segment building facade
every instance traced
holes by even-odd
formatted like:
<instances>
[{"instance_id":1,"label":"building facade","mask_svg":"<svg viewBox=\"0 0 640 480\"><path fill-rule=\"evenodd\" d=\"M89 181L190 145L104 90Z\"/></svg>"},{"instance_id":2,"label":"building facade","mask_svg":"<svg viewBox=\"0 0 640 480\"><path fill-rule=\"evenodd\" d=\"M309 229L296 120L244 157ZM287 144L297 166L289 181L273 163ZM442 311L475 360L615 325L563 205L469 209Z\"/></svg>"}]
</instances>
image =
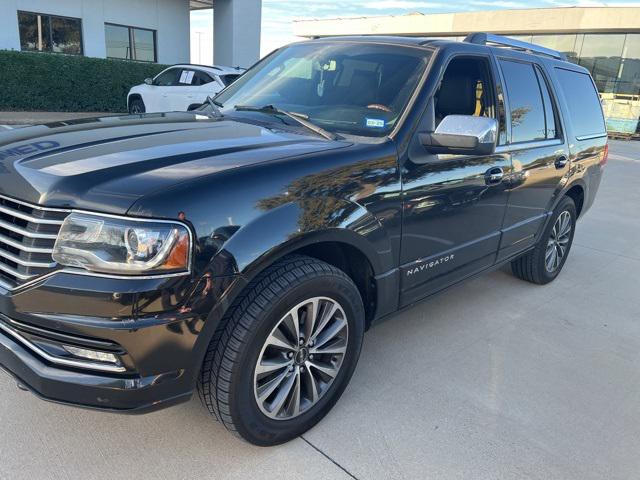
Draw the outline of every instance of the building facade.
<instances>
[{"instance_id":1,"label":"building facade","mask_svg":"<svg viewBox=\"0 0 640 480\"><path fill-rule=\"evenodd\" d=\"M294 33L299 36L313 38L334 35L368 34L443 37L461 40L469 33L481 31L502 34L557 50L566 54L568 59L585 67L591 72L600 93L609 130L613 132L630 133L640 133L640 7L574 7L542 9L490 11L427 15L415 14L400 16L300 21L295 24Z\"/></svg>"},{"instance_id":2,"label":"building facade","mask_svg":"<svg viewBox=\"0 0 640 480\"><path fill-rule=\"evenodd\" d=\"M0 49L43 52L104 58L114 58L166 64L188 63L190 59L190 9L213 8L215 12L214 61L219 64L249 66L259 58L260 40L261 0L1 0L0 5Z\"/></svg>"}]
</instances>

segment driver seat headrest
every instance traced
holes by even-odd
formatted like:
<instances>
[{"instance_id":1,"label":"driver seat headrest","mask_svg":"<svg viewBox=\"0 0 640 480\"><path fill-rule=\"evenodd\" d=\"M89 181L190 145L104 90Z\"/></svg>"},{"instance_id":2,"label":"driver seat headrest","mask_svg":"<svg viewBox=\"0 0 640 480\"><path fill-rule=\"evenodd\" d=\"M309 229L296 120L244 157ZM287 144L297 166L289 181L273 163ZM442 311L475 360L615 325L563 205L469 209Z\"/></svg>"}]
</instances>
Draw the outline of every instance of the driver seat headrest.
<instances>
[{"instance_id":1,"label":"driver seat headrest","mask_svg":"<svg viewBox=\"0 0 640 480\"><path fill-rule=\"evenodd\" d=\"M462 71L453 70L445 73L437 96L436 105L436 112L439 117L443 118L447 115L455 114L460 115L473 115L476 109L476 82L475 77Z\"/></svg>"}]
</instances>

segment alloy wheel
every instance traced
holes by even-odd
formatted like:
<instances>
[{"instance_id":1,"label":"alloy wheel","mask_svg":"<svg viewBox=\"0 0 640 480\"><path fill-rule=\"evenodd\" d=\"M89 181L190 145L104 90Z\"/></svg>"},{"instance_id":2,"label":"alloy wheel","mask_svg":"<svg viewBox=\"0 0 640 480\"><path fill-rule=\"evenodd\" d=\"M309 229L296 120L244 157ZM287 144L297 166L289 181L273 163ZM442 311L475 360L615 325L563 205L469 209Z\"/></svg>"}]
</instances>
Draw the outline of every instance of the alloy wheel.
<instances>
[{"instance_id":1,"label":"alloy wheel","mask_svg":"<svg viewBox=\"0 0 640 480\"><path fill-rule=\"evenodd\" d=\"M567 252L571 236L572 226L572 218L570 213L565 210L558 217L555 222L548 241L545 256L545 264L546 270L550 273L555 272L561 264Z\"/></svg>"},{"instance_id":2,"label":"alloy wheel","mask_svg":"<svg viewBox=\"0 0 640 480\"><path fill-rule=\"evenodd\" d=\"M340 371L348 347L348 323L343 309L337 301L326 297L314 297L300 303L291 309L280 319L267 338L258 357L254 374L254 393L257 404L263 414L272 419L279 420L289 420L306 412L316 404L329 389Z\"/></svg>"}]
</instances>

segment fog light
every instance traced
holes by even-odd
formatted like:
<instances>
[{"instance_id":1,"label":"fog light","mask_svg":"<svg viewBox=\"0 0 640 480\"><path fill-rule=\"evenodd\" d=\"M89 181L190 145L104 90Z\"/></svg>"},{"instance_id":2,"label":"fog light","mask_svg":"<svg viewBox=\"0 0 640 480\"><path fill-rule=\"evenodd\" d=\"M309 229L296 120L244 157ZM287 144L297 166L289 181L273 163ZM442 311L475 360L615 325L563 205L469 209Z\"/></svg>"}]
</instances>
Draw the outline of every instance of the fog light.
<instances>
[{"instance_id":1,"label":"fog light","mask_svg":"<svg viewBox=\"0 0 640 480\"><path fill-rule=\"evenodd\" d=\"M84 358L88 360L118 364L119 362L118 358L115 354L106 352L96 351L78 347L67 345L63 345L64 349L71 354L77 357Z\"/></svg>"}]
</instances>

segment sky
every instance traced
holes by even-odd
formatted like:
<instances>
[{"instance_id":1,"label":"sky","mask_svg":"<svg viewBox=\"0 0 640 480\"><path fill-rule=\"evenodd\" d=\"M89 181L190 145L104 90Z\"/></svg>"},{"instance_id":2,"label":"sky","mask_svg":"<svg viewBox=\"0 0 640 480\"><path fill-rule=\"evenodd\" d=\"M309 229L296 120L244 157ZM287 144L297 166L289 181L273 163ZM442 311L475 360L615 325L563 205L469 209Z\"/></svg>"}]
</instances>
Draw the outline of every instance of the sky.
<instances>
[{"instance_id":1,"label":"sky","mask_svg":"<svg viewBox=\"0 0 640 480\"><path fill-rule=\"evenodd\" d=\"M336 18L390 15L400 15L417 12L425 14L468 11L568 6L640 6L637 1L617 0L613 2L605 2L594 0L576 0L572 1L554 0L469 0L461 2L454 2L443 0L428 1L410 0L263 0L261 46L261 56L266 55L276 48L297 40L292 31L292 22L299 19L312 18ZM192 62L197 63L211 63L212 53L212 10L191 12L191 40Z\"/></svg>"}]
</instances>

